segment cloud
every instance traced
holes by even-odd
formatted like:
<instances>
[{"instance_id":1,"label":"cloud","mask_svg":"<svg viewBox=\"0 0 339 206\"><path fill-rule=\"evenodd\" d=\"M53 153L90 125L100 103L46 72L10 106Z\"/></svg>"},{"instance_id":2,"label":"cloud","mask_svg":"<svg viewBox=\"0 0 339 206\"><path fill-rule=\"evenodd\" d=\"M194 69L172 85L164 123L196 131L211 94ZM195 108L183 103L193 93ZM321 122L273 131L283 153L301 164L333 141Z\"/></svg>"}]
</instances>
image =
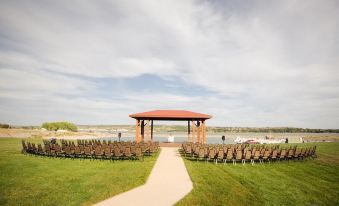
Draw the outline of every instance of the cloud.
<instances>
[{"instance_id":1,"label":"cloud","mask_svg":"<svg viewBox=\"0 0 339 206\"><path fill-rule=\"evenodd\" d=\"M38 124L42 121L58 119L68 119L80 123L129 123L128 113L159 108L186 109L209 113L215 117L209 122L214 125L229 126L282 126L338 128L339 112L339 78L338 1L311 1L305 2L293 1L271 2L252 1L248 2L228 1L144 1L140 2L120 1L72 1L2 1L0 9L0 107L0 121L18 124Z\"/></svg>"}]
</instances>

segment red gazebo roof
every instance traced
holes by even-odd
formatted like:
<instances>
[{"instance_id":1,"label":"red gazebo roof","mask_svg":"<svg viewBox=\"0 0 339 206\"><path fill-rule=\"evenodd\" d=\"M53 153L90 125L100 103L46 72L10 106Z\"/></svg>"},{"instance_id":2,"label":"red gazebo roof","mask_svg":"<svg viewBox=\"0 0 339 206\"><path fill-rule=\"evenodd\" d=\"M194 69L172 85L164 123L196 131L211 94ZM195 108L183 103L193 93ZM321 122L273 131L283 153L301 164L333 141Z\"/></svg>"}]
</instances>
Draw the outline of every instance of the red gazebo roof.
<instances>
[{"instance_id":1,"label":"red gazebo roof","mask_svg":"<svg viewBox=\"0 0 339 206\"><path fill-rule=\"evenodd\" d=\"M198 119L202 119L204 120L212 118L212 116L210 115L199 113L183 110L153 110L155 111L151 111L133 114L129 115L132 118L139 119L143 119L166 120L183 120Z\"/></svg>"}]
</instances>

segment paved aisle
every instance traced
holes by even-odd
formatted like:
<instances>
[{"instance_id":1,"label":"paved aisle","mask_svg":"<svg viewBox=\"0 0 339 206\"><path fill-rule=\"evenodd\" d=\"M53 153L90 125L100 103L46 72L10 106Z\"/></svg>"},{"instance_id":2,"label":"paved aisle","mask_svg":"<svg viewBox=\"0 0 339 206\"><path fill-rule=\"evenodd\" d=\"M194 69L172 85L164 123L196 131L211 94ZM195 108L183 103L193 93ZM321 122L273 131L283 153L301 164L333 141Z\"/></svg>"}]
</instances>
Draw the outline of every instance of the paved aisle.
<instances>
[{"instance_id":1,"label":"paved aisle","mask_svg":"<svg viewBox=\"0 0 339 206\"><path fill-rule=\"evenodd\" d=\"M193 189L192 183L188 174L183 161L178 151L178 148L161 148L161 152L147 181L146 184L121 194L108 199L95 205L98 206L106 206L110 205L119 206L150 206L154 205L159 206L166 206L173 205L191 191L192 187Z\"/></svg>"}]
</instances>

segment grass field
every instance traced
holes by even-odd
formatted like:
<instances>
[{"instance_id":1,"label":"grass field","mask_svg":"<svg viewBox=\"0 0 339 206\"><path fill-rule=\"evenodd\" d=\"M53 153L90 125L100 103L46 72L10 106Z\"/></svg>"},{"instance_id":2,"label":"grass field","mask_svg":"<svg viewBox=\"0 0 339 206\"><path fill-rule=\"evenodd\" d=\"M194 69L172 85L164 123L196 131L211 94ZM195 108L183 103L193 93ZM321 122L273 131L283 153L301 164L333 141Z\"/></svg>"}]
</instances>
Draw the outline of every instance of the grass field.
<instances>
[{"instance_id":1,"label":"grass field","mask_svg":"<svg viewBox=\"0 0 339 206\"><path fill-rule=\"evenodd\" d=\"M119 193L129 190L145 182L156 160L156 155L145 158L144 162L140 161L113 161L115 162L95 160L65 159L31 156L21 154L21 140L12 138L0 138L0 205L90 205ZM37 140L29 140L32 142L41 142L41 138Z\"/></svg>"},{"instance_id":2,"label":"grass field","mask_svg":"<svg viewBox=\"0 0 339 206\"><path fill-rule=\"evenodd\" d=\"M339 142L335 143L317 143L317 150L318 158L313 160L282 162L261 165L257 164L253 166L249 164L244 165L238 164L235 166L231 164L226 165L200 162L193 161L185 159L185 164L187 168L194 185L192 192L179 202L177 206L186 205L318 205L339 205ZM315 144L304 144L299 146L313 145Z\"/></svg>"}]
</instances>

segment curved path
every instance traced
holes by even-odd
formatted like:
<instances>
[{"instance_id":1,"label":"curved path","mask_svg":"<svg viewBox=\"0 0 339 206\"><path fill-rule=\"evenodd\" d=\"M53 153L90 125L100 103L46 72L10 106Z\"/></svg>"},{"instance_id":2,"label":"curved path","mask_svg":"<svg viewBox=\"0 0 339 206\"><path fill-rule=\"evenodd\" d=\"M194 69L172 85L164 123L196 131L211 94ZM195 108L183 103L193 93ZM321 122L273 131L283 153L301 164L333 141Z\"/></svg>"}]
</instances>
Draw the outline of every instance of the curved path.
<instances>
[{"instance_id":1,"label":"curved path","mask_svg":"<svg viewBox=\"0 0 339 206\"><path fill-rule=\"evenodd\" d=\"M174 204L181 199L192 190L193 186L183 161L178 151L178 148L173 148L163 147L151 173L145 185L143 185L126 192L113 197L96 204L96 206L136 206L134 205L143 206L168 206Z\"/></svg>"}]
</instances>

